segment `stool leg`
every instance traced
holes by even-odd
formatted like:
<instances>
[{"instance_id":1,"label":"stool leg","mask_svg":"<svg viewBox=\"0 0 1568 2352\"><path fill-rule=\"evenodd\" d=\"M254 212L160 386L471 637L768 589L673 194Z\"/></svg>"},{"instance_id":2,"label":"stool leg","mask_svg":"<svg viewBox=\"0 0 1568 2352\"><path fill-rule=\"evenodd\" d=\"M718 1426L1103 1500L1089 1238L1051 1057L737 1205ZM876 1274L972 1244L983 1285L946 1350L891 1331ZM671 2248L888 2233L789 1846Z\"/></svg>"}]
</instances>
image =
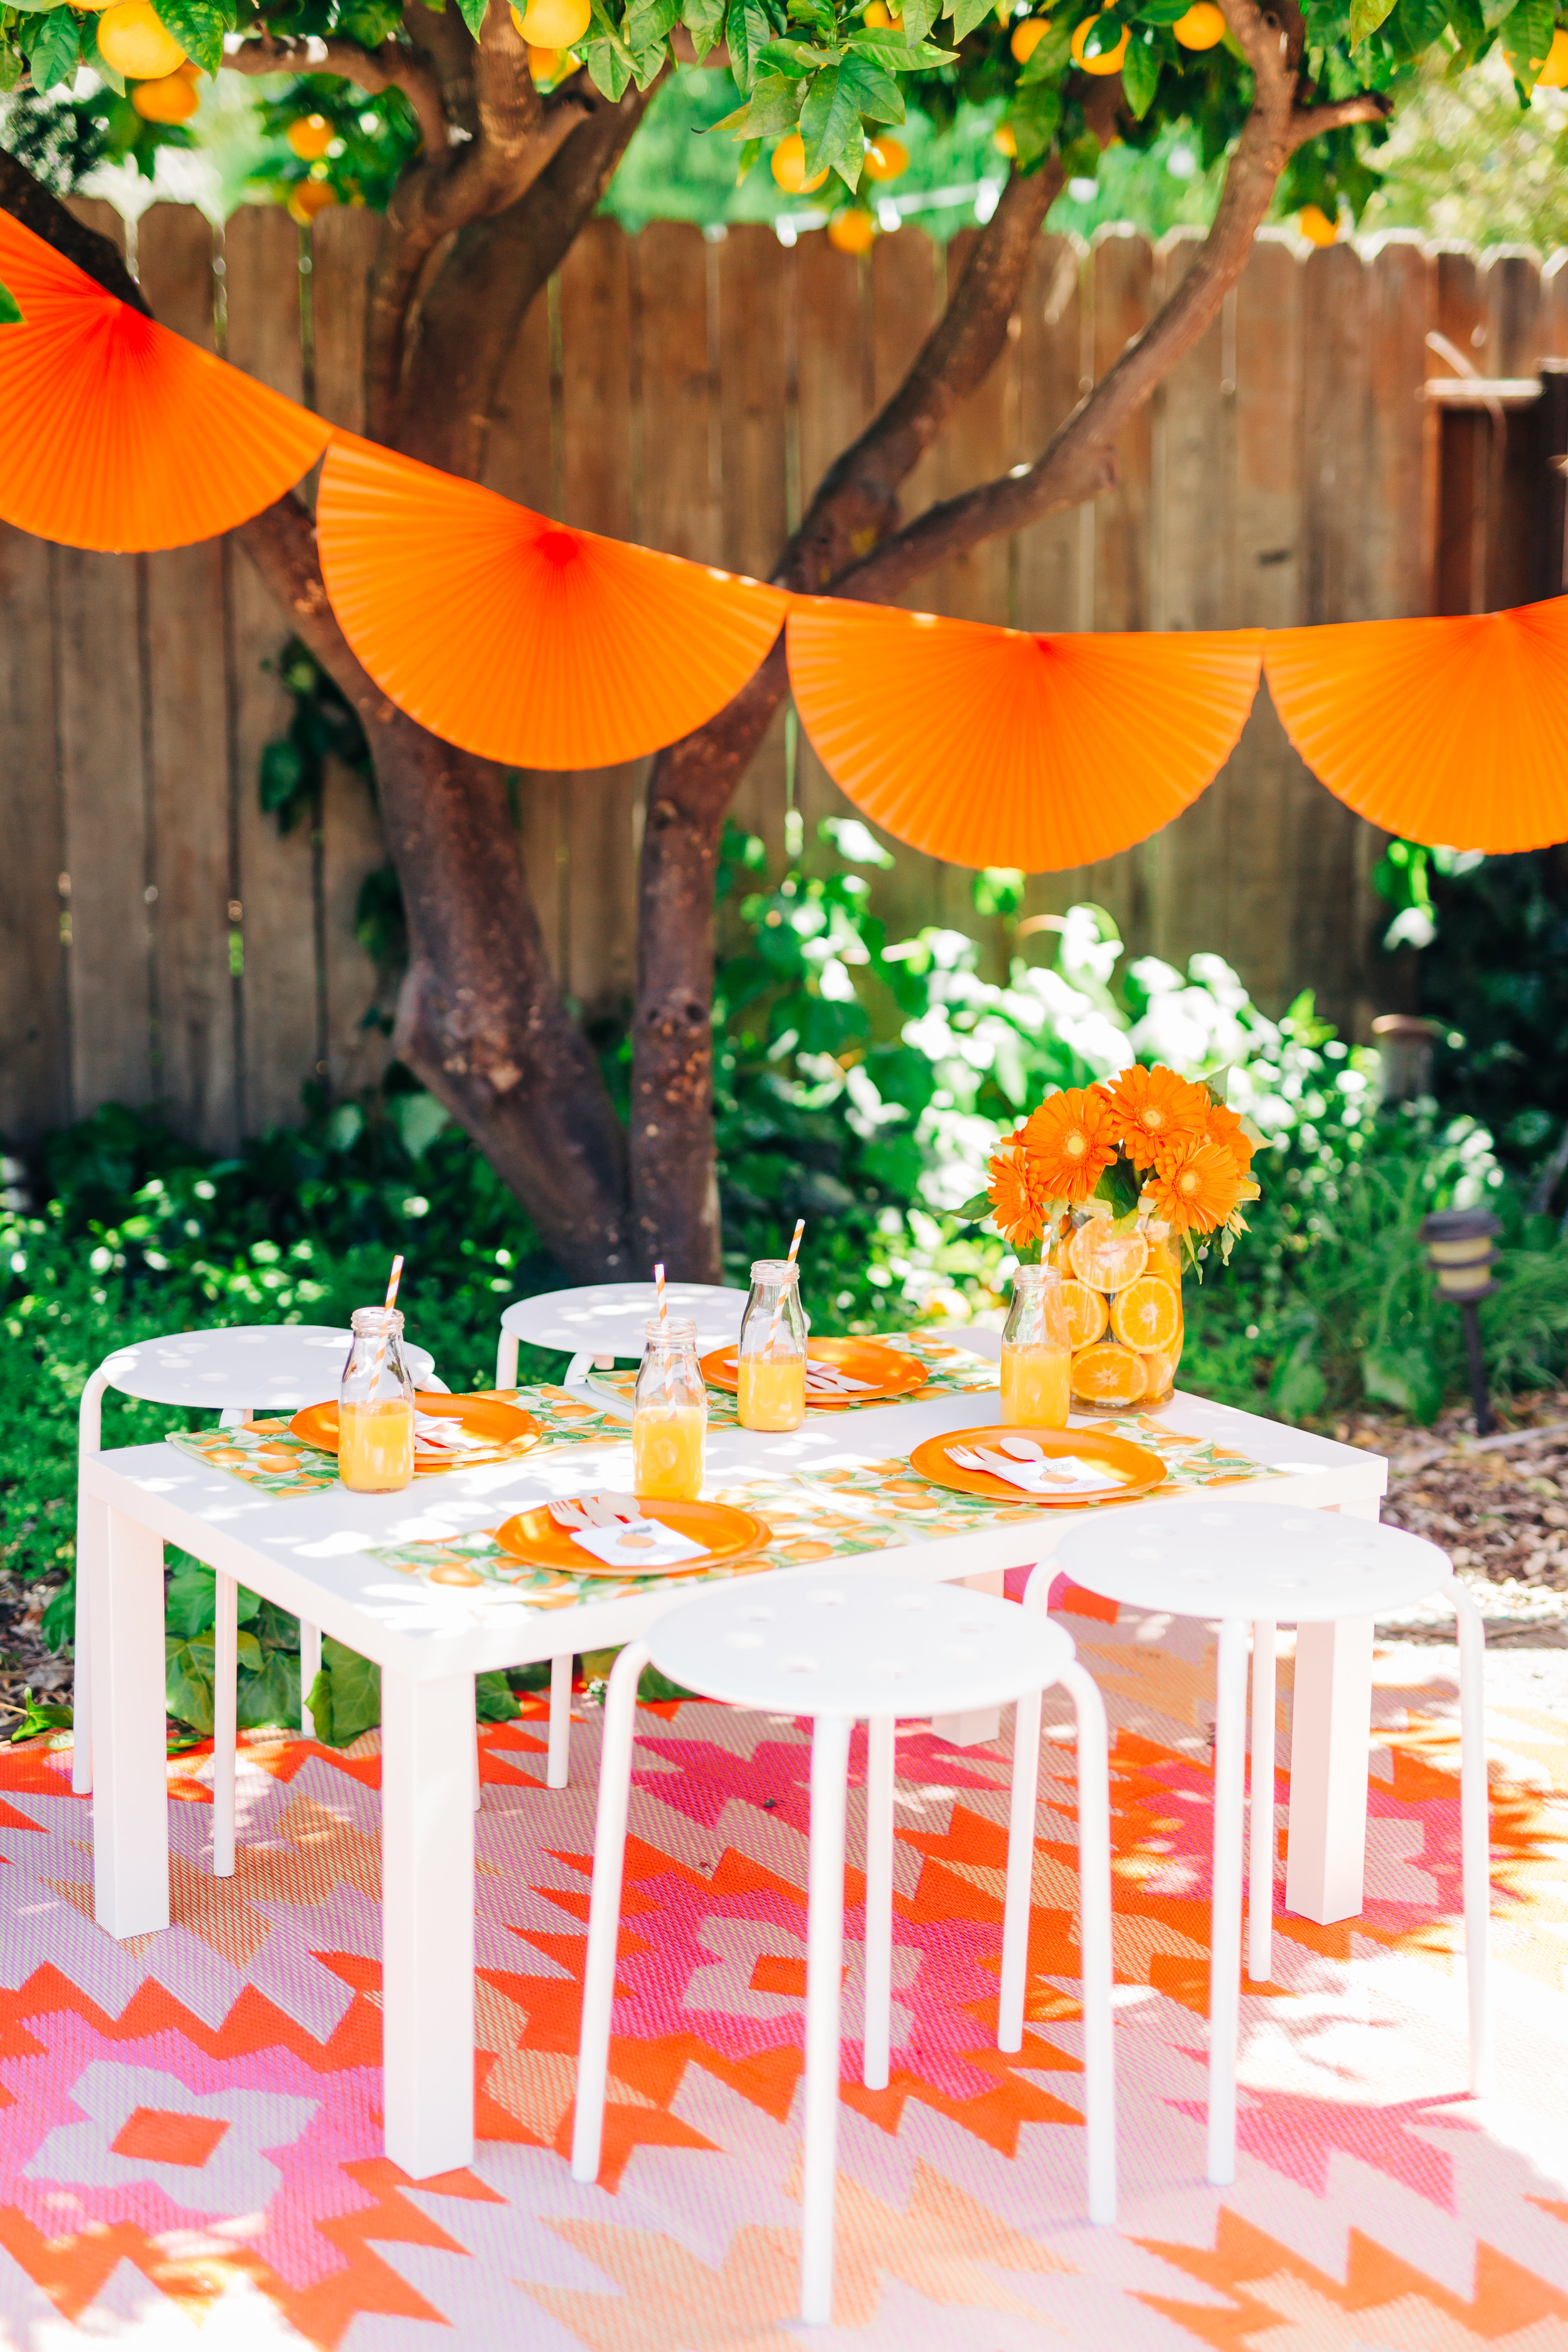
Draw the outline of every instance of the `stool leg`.
<instances>
[{"instance_id":1,"label":"stool leg","mask_svg":"<svg viewBox=\"0 0 1568 2352\"><path fill-rule=\"evenodd\" d=\"M482 1806L482 1783L479 1760L479 1731L477 1706L477 1681L474 1685L474 1702L469 1740L469 1748L472 1768L471 1796L473 1811L479 1812Z\"/></svg>"},{"instance_id":2,"label":"stool leg","mask_svg":"<svg viewBox=\"0 0 1568 2352\"><path fill-rule=\"evenodd\" d=\"M235 1869L237 1625L237 1586L236 1579L216 1571L215 1623L213 1822L213 1873L216 1877L233 1876Z\"/></svg>"},{"instance_id":3,"label":"stool leg","mask_svg":"<svg viewBox=\"0 0 1568 2352\"><path fill-rule=\"evenodd\" d=\"M1080 1914L1080 1953L1084 2038L1086 2125L1089 2220L1097 2225L1113 2226L1116 2217L1115 2100L1112 2015L1113 1955L1110 1833L1107 1723L1103 1701L1093 1678L1075 1659L1062 1671L1062 1685L1072 1696L1076 1715Z\"/></svg>"},{"instance_id":4,"label":"stool leg","mask_svg":"<svg viewBox=\"0 0 1568 2352\"><path fill-rule=\"evenodd\" d=\"M1456 1611L1460 1656L1462 1859L1468 2008L1470 2093L1479 2098L1493 2095L1493 2067L1488 1982L1489 1954L1489 1814L1486 1750L1483 1673L1485 1648L1484 1621L1473 1600L1456 1578L1451 1592Z\"/></svg>"},{"instance_id":5,"label":"stool leg","mask_svg":"<svg viewBox=\"0 0 1568 2352\"><path fill-rule=\"evenodd\" d=\"M1208 2145L1207 2178L1213 2185L1228 2185L1236 2176L1237 2054L1238 2039L1244 1790L1244 1738L1247 1668L1246 1621L1227 1620L1220 1626L1217 1663L1217 1696L1214 1773Z\"/></svg>"},{"instance_id":6,"label":"stool leg","mask_svg":"<svg viewBox=\"0 0 1568 2352\"><path fill-rule=\"evenodd\" d=\"M80 1468L83 1456L101 1450L101 1403L107 1382L101 1370L94 1370L85 1385L79 1409L79 1474L76 1580L73 1644L73 1729L72 1789L78 1796L92 1792L92 1706L90 1654L91 1583L96 1563L101 1566L108 1553L108 1507L88 1496L82 1489Z\"/></svg>"},{"instance_id":7,"label":"stool leg","mask_svg":"<svg viewBox=\"0 0 1568 2352\"><path fill-rule=\"evenodd\" d=\"M495 1386L500 1391L510 1390L516 1387L519 1355L519 1342L516 1337L503 1328L499 1336L498 1344Z\"/></svg>"},{"instance_id":8,"label":"stool leg","mask_svg":"<svg viewBox=\"0 0 1568 2352\"><path fill-rule=\"evenodd\" d=\"M572 1687L574 1654L567 1653L552 1659L547 1761L547 1787L552 1790L568 1786Z\"/></svg>"},{"instance_id":9,"label":"stool leg","mask_svg":"<svg viewBox=\"0 0 1568 2352\"><path fill-rule=\"evenodd\" d=\"M598 2178L601 2151L637 1685L649 1654L644 1645L631 1643L622 1652L613 1667L605 1693L588 1940L581 2023L572 2160L573 2178L589 2184Z\"/></svg>"},{"instance_id":10,"label":"stool leg","mask_svg":"<svg viewBox=\"0 0 1568 2352\"><path fill-rule=\"evenodd\" d=\"M863 2044L863 2079L866 2088L886 2089L889 2079L894 1833L895 1726L892 1717L872 1717L868 1723L867 1785L867 1845Z\"/></svg>"},{"instance_id":11,"label":"stool leg","mask_svg":"<svg viewBox=\"0 0 1568 2352\"><path fill-rule=\"evenodd\" d=\"M1016 1706L998 2020L998 2049L1015 2053L1022 2049L1037 1797L1042 1695L1037 1691L1020 1696Z\"/></svg>"},{"instance_id":12,"label":"stool leg","mask_svg":"<svg viewBox=\"0 0 1568 2352\"><path fill-rule=\"evenodd\" d=\"M827 2325L831 2320L841 1996L847 1769L851 1723L847 1717L823 1717L814 1722L808 1876L808 1937L805 2043L801 2318L807 2325Z\"/></svg>"},{"instance_id":13,"label":"stool leg","mask_svg":"<svg viewBox=\"0 0 1568 2352\"><path fill-rule=\"evenodd\" d=\"M301 1731L305 1737L313 1738L316 1735L315 1721L309 1704L310 1695L321 1670L322 1657L322 1639L321 1629L301 1620L300 1623L300 1660Z\"/></svg>"},{"instance_id":14,"label":"stool leg","mask_svg":"<svg viewBox=\"0 0 1568 2352\"><path fill-rule=\"evenodd\" d=\"M1274 1890L1274 1782L1276 1691L1276 1626L1272 1621L1257 1621L1253 1626L1248 1898L1247 1913L1248 1938L1247 1975L1253 1981L1267 1982L1272 1978L1272 1908Z\"/></svg>"}]
</instances>

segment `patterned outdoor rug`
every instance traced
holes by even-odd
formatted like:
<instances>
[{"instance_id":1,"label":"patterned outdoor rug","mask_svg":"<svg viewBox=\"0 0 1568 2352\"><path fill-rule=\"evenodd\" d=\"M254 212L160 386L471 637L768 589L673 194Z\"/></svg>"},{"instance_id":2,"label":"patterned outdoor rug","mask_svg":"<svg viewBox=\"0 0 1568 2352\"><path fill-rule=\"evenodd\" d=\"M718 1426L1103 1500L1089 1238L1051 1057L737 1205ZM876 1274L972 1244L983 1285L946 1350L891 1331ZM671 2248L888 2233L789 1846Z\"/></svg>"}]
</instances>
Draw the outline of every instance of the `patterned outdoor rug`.
<instances>
[{"instance_id":1,"label":"patterned outdoor rug","mask_svg":"<svg viewBox=\"0 0 1568 2352\"><path fill-rule=\"evenodd\" d=\"M530 1718L487 1734L479 1847L479 2155L473 2169L415 2188L380 2155L378 1759L374 1738L345 1753L253 1735L240 1759L241 1864L227 1884L206 1874L209 1759L173 1761L175 1927L121 1947L91 1925L89 1808L68 1795L68 1756L37 1746L0 1758L0 2340L43 2352L73 2339L162 2347L529 2347L529 2352L778 2352L805 2340L901 2352L1015 2352L1052 2341L1074 2352L1568 2352L1568 2013L1563 2002L1568 1729L1543 1706L1492 1709L1498 2023L1503 2099L1481 2108L1465 2095L1454 1685L1441 1661L1403 1652L1379 1685L1366 1916L1331 1930L1280 1918L1274 1984L1244 2002L1240 2176L1225 2193L1203 2185L1211 1635L1193 1622L1068 1619L1111 1706L1115 1813L1121 2228L1084 2223L1070 1744L1050 1697L1025 2052L994 2049L1006 1785L997 1751L953 1749L916 1726L900 1733L894 2080L880 2095L858 2087L858 2043L845 2043L836 2327L795 2326L807 1729L694 1703L642 1715L603 2184L578 2189L567 2169L598 1722L581 1709L569 1791L544 1790L542 1723ZM860 1919L848 1914L847 2033L858 2032Z\"/></svg>"}]
</instances>

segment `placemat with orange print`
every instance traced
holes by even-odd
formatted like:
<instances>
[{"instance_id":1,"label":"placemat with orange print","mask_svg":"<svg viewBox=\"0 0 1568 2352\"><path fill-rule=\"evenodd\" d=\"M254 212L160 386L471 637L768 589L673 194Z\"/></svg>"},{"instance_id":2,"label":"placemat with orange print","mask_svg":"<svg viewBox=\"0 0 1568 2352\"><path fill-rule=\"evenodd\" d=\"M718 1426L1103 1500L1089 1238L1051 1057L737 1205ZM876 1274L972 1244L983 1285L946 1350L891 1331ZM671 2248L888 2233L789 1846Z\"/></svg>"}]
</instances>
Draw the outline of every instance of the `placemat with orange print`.
<instances>
[{"instance_id":1,"label":"placemat with orange print","mask_svg":"<svg viewBox=\"0 0 1568 2352\"><path fill-rule=\"evenodd\" d=\"M864 1335L868 1342L917 1357L928 1368L924 1386L895 1400L900 1406L952 1393L998 1391L999 1367L931 1332L912 1333ZM636 1367L590 1372L588 1385L622 1400L629 1408L637 1379ZM739 1425L738 1400L732 1392L708 1386L709 1425L715 1428ZM828 1407L807 1405L808 1413L819 1412L835 1418L858 1410L888 1406L886 1396L875 1395Z\"/></svg>"},{"instance_id":2,"label":"placemat with orange print","mask_svg":"<svg viewBox=\"0 0 1568 2352\"><path fill-rule=\"evenodd\" d=\"M229 1428L170 1433L167 1443L273 1496L313 1493L337 1482L337 1457L290 1435L288 1417L272 1417ZM521 1407L544 1423L544 1434L537 1444L499 1447L481 1455L469 1454L450 1466L470 1468L587 1443L625 1442L626 1419L608 1408L595 1407L563 1388L542 1382L509 1390L476 1391L473 1395Z\"/></svg>"}]
</instances>

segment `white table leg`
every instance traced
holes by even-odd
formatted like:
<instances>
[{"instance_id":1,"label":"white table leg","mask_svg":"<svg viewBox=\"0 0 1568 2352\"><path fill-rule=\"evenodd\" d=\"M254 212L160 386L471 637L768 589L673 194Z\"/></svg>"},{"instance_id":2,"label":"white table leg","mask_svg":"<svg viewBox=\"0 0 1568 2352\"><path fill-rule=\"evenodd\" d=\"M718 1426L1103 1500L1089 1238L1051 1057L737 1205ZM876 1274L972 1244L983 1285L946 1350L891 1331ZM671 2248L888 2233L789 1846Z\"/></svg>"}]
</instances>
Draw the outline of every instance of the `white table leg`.
<instances>
[{"instance_id":1,"label":"white table leg","mask_svg":"<svg viewBox=\"0 0 1568 2352\"><path fill-rule=\"evenodd\" d=\"M1274 1815L1276 1684L1276 1627L1273 1622L1259 1620L1253 1626L1249 1843L1247 1922L1247 1976L1256 1982L1269 1982L1272 1973L1272 1915L1274 1872Z\"/></svg>"},{"instance_id":2,"label":"white table leg","mask_svg":"<svg viewBox=\"0 0 1568 2352\"><path fill-rule=\"evenodd\" d=\"M84 1457L100 1450L101 1436L101 1403L107 1382L101 1370L96 1370L86 1382L79 1408L79 1483L77 1525L76 1586L73 1639L73 1731L72 1789L78 1796L92 1792L91 1586L95 1564L102 1564L107 1546L107 1507L83 1493L79 1472Z\"/></svg>"},{"instance_id":3,"label":"white table leg","mask_svg":"<svg viewBox=\"0 0 1568 2352\"><path fill-rule=\"evenodd\" d=\"M637 1685L648 1653L642 1643L627 1643L613 1666L605 1698L594 1861L582 2011L572 2158L572 2178L584 2184L596 2180L600 2164L616 1959Z\"/></svg>"},{"instance_id":4,"label":"white table leg","mask_svg":"<svg viewBox=\"0 0 1568 2352\"><path fill-rule=\"evenodd\" d=\"M890 2059L890 2011L894 1852L895 1722L889 1716L869 1719L868 1733L865 1930L863 1995L863 2078L866 2087L879 2090L889 2086Z\"/></svg>"},{"instance_id":5,"label":"white table leg","mask_svg":"<svg viewBox=\"0 0 1568 2352\"><path fill-rule=\"evenodd\" d=\"M232 1877L235 1868L237 1627L237 1580L219 1571L215 1574L213 1835L213 1876Z\"/></svg>"},{"instance_id":6,"label":"white table leg","mask_svg":"<svg viewBox=\"0 0 1568 2352\"><path fill-rule=\"evenodd\" d=\"M322 1654L322 1636L320 1629L301 1620L300 1623L300 1660L301 1730L304 1737L314 1739L316 1733L314 1719L309 1705L310 1694L321 1669Z\"/></svg>"},{"instance_id":7,"label":"white table leg","mask_svg":"<svg viewBox=\"0 0 1568 2352\"><path fill-rule=\"evenodd\" d=\"M1477 2098L1491 2097L1494 2088L1489 1990L1490 1874L1489 1813L1483 1683L1486 1626L1478 1606L1456 1578L1450 1589L1456 1610L1460 1658L1462 1867L1469 2036L1470 2092Z\"/></svg>"},{"instance_id":8,"label":"white table leg","mask_svg":"<svg viewBox=\"0 0 1568 2352\"><path fill-rule=\"evenodd\" d=\"M383 1669L383 1847L384 1900L383 2004L385 2141L387 2156L416 2180L465 2166L472 2160L474 2117L474 1848L472 1803L474 1687L471 1673L422 1682Z\"/></svg>"},{"instance_id":9,"label":"white table leg","mask_svg":"<svg viewBox=\"0 0 1568 2352\"><path fill-rule=\"evenodd\" d=\"M812 1754L807 1941L801 2318L805 2325L826 2325L831 2321L840 2038L847 1771L851 1725L847 1718L825 1717L815 1721Z\"/></svg>"},{"instance_id":10,"label":"white table leg","mask_svg":"<svg viewBox=\"0 0 1568 2352\"><path fill-rule=\"evenodd\" d=\"M1363 1907L1372 1682L1373 1621L1345 1619L1336 1624L1303 1625L1298 1628L1292 1720L1286 1908L1322 1925L1359 1915ZM1340 1505L1340 1516L1378 1521L1381 1498L1372 1497Z\"/></svg>"},{"instance_id":11,"label":"white table leg","mask_svg":"<svg viewBox=\"0 0 1568 2352\"><path fill-rule=\"evenodd\" d=\"M90 1580L91 1615L89 1646L97 1664L93 1692L95 1916L116 1939L165 1929L170 1924L163 1635L163 1546L157 1535L118 1512L105 1509L105 1551Z\"/></svg>"},{"instance_id":12,"label":"white table leg","mask_svg":"<svg viewBox=\"0 0 1568 2352\"><path fill-rule=\"evenodd\" d=\"M964 1747L994 1742L1001 1734L1001 1709L983 1708L932 1718L932 1731L951 1745ZM1005 1570L983 1571L961 1580L965 1588L1000 1598L1005 1597Z\"/></svg>"},{"instance_id":13,"label":"white table leg","mask_svg":"<svg viewBox=\"0 0 1568 2352\"><path fill-rule=\"evenodd\" d=\"M1238 2038L1247 1645L1246 1622L1228 1619L1221 1624L1217 1654L1211 1912L1211 1965L1207 2179L1220 2187L1234 2181L1236 2164L1237 2061Z\"/></svg>"},{"instance_id":14,"label":"white table leg","mask_svg":"<svg viewBox=\"0 0 1568 2352\"><path fill-rule=\"evenodd\" d=\"M547 1760L547 1787L553 1790L568 1786L574 1654L568 1652L551 1660L551 1674Z\"/></svg>"}]
</instances>

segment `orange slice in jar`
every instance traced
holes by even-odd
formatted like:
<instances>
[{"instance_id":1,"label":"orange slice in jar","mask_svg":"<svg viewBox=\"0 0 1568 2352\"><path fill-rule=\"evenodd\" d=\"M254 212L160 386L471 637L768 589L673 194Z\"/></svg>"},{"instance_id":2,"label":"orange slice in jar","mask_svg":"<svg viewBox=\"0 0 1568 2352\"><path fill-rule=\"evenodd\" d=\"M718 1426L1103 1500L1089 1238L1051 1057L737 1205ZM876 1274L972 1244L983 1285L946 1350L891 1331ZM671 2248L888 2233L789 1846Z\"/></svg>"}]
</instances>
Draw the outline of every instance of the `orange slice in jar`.
<instances>
[{"instance_id":1,"label":"orange slice in jar","mask_svg":"<svg viewBox=\"0 0 1568 2352\"><path fill-rule=\"evenodd\" d=\"M1143 1274L1116 1293L1110 1307L1110 1321L1117 1339L1134 1351L1169 1353L1174 1349L1182 1331L1182 1309L1179 1295L1169 1283L1152 1274Z\"/></svg>"},{"instance_id":2,"label":"orange slice in jar","mask_svg":"<svg viewBox=\"0 0 1568 2352\"><path fill-rule=\"evenodd\" d=\"M1144 1235L1135 1231L1118 1234L1108 1219L1092 1219L1078 1228L1062 1252L1077 1279L1092 1288L1108 1293L1117 1292L1144 1274L1150 1247Z\"/></svg>"},{"instance_id":3,"label":"orange slice in jar","mask_svg":"<svg viewBox=\"0 0 1568 2352\"><path fill-rule=\"evenodd\" d=\"M1145 1351L1141 1357L1145 1374L1144 1401L1162 1398L1173 1388L1180 1351L1174 1354Z\"/></svg>"},{"instance_id":4,"label":"orange slice in jar","mask_svg":"<svg viewBox=\"0 0 1568 2352\"><path fill-rule=\"evenodd\" d=\"M1076 1350L1089 1346L1100 1339L1107 1328L1109 1310L1107 1299L1102 1293L1076 1279L1063 1281L1062 1294L1067 1312L1070 1347Z\"/></svg>"},{"instance_id":5,"label":"orange slice in jar","mask_svg":"<svg viewBox=\"0 0 1568 2352\"><path fill-rule=\"evenodd\" d=\"M1074 1394L1085 1401L1110 1406L1130 1406L1143 1396L1146 1390L1146 1370L1140 1356L1125 1347L1107 1342L1083 1349L1072 1359L1071 1383Z\"/></svg>"}]
</instances>

